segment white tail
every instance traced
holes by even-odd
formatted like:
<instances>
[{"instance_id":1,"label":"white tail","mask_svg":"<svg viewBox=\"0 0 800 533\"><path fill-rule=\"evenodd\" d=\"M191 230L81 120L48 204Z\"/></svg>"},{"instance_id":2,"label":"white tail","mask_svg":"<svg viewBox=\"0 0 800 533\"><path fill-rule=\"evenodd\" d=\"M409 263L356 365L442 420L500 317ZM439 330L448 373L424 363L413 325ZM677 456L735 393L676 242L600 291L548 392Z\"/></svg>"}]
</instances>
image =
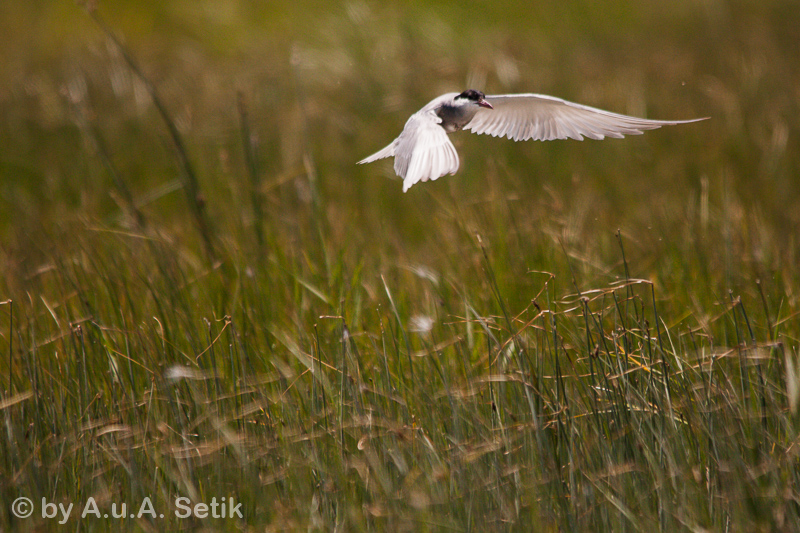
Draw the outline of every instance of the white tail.
<instances>
[{"instance_id":1,"label":"white tail","mask_svg":"<svg viewBox=\"0 0 800 533\"><path fill-rule=\"evenodd\" d=\"M358 162L357 164L363 164L370 163L377 160L389 157L393 157L395 155L394 150L394 142L393 142L381 150L377 152Z\"/></svg>"}]
</instances>

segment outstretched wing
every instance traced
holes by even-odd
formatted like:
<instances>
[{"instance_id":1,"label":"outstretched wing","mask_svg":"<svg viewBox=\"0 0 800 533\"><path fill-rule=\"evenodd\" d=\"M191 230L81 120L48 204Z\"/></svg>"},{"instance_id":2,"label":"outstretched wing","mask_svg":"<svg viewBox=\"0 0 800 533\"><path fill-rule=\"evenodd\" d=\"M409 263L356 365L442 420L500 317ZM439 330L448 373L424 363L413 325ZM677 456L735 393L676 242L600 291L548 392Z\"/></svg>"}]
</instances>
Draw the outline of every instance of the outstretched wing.
<instances>
[{"instance_id":1,"label":"outstretched wing","mask_svg":"<svg viewBox=\"0 0 800 533\"><path fill-rule=\"evenodd\" d=\"M407 191L411 186L421 181L435 180L447 174L453 174L459 169L459 160L458 155L446 132L440 125L441 119L432 111L424 110L413 115L406 124L402 133L395 141L395 161L394 168L397 175L403 177L403 192Z\"/></svg>"},{"instance_id":2,"label":"outstretched wing","mask_svg":"<svg viewBox=\"0 0 800 533\"><path fill-rule=\"evenodd\" d=\"M486 134L498 137L506 137L515 141L530 140L550 140L572 138L580 141L585 137L599 140L606 137L621 138L625 135L635 135L667 125L673 125L698 121L706 118L680 121L667 121L651 120L618 114L545 95L533 94L488 95L486 99L494 109L481 108L464 128L478 134Z\"/></svg>"},{"instance_id":3,"label":"outstretched wing","mask_svg":"<svg viewBox=\"0 0 800 533\"><path fill-rule=\"evenodd\" d=\"M395 157L394 167L396 174L404 179L403 189L404 193L416 182L434 180L446 174L453 174L459 169L458 154L441 125L441 120L436 113L442 102L452 99L458 93L450 93L440 96L430 102L418 112L411 116L406 123L402 132L390 145L358 162L358 164L368 163L387 157Z\"/></svg>"}]
</instances>

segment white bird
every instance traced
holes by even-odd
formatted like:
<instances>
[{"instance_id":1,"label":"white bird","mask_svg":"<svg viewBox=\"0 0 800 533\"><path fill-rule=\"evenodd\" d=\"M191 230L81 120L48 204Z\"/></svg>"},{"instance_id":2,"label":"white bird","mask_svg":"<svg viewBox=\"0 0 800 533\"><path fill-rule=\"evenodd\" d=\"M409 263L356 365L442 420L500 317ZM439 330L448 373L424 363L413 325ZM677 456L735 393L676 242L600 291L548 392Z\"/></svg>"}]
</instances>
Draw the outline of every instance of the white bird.
<instances>
[{"instance_id":1,"label":"white bird","mask_svg":"<svg viewBox=\"0 0 800 533\"><path fill-rule=\"evenodd\" d=\"M634 135L663 126L695 122L709 117L679 121L658 121L617 114L550 96L537 94L486 95L482 92L470 89L460 93L448 93L438 97L410 117L400 135L388 146L357 163L364 164L388 157L395 157L394 168L397 175L403 178L403 193L418 182L436 179L447 174L453 174L459 169L459 157L447 134L463 129L479 134L487 134L497 137L507 137L515 141L534 140L574 139L581 140L585 137L600 140L606 137L621 138L625 135Z\"/></svg>"}]
</instances>

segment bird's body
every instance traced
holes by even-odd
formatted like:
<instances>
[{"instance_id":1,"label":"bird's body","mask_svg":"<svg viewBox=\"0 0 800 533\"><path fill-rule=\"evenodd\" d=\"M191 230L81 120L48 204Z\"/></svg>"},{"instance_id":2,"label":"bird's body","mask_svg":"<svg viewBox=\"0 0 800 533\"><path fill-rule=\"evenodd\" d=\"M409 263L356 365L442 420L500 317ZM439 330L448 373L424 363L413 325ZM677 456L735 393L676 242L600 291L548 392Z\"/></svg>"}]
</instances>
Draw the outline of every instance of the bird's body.
<instances>
[{"instance_id":1,"label":"bird's body","mask_svg":"<svg viewBox=\"0 0 800 533\"><path fill-rule=\"evenodd\" d=\"M447 93L433 100L409 118L399 136L390 145L357 163L362 164L388 157L395 157L394 169L397 175L403 178L403 192L419 181L434 180L447 174L453 174L460 168L458 155L447 134L463 129L476 133L508 138L517 141L527 140L582 139L586 137L599 140L608 137L620 138L663 126L694 122L701 119L678 121L657 121L617 114L549 96L536 94L486 95L478 91L468 90L461 93Z\"/></svg>"}]
</instances>

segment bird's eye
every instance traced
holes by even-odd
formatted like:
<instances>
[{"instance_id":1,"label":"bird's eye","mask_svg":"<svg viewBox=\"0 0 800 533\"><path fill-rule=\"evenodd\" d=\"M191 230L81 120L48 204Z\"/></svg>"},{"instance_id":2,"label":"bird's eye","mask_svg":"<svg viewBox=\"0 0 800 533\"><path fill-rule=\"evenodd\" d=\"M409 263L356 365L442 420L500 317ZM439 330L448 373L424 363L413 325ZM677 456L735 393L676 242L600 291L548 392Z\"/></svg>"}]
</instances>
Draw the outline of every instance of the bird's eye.
<instances>
[{"instance_id":1,"label":"bird's eye","mask_svg":"<svg viewBox=\"0 0 800 533\"><path fill-rule=\"evenodd\" d=\"M471 101L479 101L480 99L484 98L484 94L482 92L470 89L461 93L457 98L463 98L467 99Z\"/></svg>"}]
</instances>

